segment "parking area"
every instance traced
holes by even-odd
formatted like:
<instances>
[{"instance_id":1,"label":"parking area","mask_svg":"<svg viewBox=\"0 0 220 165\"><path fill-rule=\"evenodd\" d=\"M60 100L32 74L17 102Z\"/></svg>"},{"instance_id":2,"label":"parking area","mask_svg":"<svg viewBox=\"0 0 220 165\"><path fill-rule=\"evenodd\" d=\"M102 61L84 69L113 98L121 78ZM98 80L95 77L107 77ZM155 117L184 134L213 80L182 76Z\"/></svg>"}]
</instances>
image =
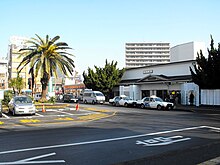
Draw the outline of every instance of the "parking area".
<instances>
[{"instance_id":1,"label":"parking area","mask_svg":"<svg viewBox=\"0 0 220 165\"><path fill-rule=\"evenodd\" d=\"M65 108L46 108L44 113L41 108L38 108L35 114L36 115L18 115L14 116L10 113L3 113L3 115L0 119L0 128L5 128L27 126L39 126L47 124L47 125L52 124L71 124L74 122L78 123L83 122L87 122L109 117L113 116L117 113L116 112L107 110L101 108L89 107L82 107L78 110L75 109L75 107L69 107Z\"/></svg>"}]
</instances>

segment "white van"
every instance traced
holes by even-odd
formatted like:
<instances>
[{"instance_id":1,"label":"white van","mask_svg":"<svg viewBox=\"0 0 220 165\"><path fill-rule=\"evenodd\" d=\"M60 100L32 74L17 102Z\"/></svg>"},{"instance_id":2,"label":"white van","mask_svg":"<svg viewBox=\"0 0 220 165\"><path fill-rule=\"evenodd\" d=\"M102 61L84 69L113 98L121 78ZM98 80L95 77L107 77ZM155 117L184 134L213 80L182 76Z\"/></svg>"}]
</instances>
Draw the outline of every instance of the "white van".
<instances>
[{"instance_id":1,"label":"white van","mask_svg":"<svg viewBox=\"0 0 220 165\"><path fill-rule=\"evenodd\" d=\"M83 94L83 102L86 103L91 103L93 104L98 103L103 104L105 101L105 97L102 92L98 91L97 91L87 90L89 91L85 91Z\"/></svg>"}]
</instances>

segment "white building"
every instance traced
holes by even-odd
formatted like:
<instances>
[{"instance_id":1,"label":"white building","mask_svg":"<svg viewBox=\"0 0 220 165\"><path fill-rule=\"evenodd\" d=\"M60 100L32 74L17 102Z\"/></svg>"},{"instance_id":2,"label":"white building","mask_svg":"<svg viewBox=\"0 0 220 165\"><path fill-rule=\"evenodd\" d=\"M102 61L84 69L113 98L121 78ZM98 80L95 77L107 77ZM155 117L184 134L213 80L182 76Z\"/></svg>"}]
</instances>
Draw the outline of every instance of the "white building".
<instances>
[{"instance_id":1,"label":"white building","mask_svg":"<svg viewBox=\"0 0 220 165\"><path fill-rule=\"evenodd\" d=\"M178 45L175 46L170 49L170 62L175 62L189 60L195 60L197 56L197 53L199 53L201 49L202 51L204 56L205 56L207 51L206 50L205 43L203 42L190 42L186 43Z\"/></svg>"},{"instance_id":2,"label":"white building","mask_svg":"<svg viewBox=\"0 0 220 165\"><path fill-rule=\"evenodd\" d=\"M135 100L137 100L147 96L156 95L164 99L168 96L176 97L180 100L182 104L188 104L189 94L193 92L196 97L194 104L199 105L199 99L198 88L193 82L191 85L185 84L193 81L192 80L191 73L189 67L194 68L195 60L199 51L202 50L204 57L206 54L205 43L201 42L190 42L186 43L172 47L170 51L170 62L166 63L161 60L161 64L148 65L141 67L131 68L127 67L119 85L118 91L114 90L116 95L120 95L124 94L127 95ZM133 54L134 56L133 58L132 55L127 56L130 58L136 59L135 56L137 54L136 49L137 44L132 44L127 46L128 50L126 54ZM132 62L128 62L128 64L134 64L136 61ZM145 58L149 59L154 57L153 56ZM163 51L167 52L165 47ZM139 48L140 48L144 45L140 45ZM152 49L156 52L158 51ZM168 58L168 54L166 57ZM134 65L137 66L138 64Z\"/></svg>"},{"instance_id":3,"label":"white building","mask_svg":"<svg viewBox=\"0 0 220 165\"><path fill-rule=\"evenodd\" d=\"M175 95L180 93L182 84L193 81L192 80L191 75L189 68L193 66L194 60L187 60L189 61L176 62L164 64L159 64L148 66L136 68L132 68L126 69L119 86L119 93L120 95L124 94L127 95L136 100L140 99L147 96L156 95L162 98L164 98L171 94Z\"/></svg>"},{"instance_id":4,"label":"white building","mask_svg":"<svg viewBox=\"0 0 220 165\"><path fill-rule=\"evenodd\" d=\"M161 64L170 62L170 43L156 42L145 42L141 43L126 43L125 46L125 67L128 68L141 67L150 65L155 64Z\"/></svg>"}]
</instances>

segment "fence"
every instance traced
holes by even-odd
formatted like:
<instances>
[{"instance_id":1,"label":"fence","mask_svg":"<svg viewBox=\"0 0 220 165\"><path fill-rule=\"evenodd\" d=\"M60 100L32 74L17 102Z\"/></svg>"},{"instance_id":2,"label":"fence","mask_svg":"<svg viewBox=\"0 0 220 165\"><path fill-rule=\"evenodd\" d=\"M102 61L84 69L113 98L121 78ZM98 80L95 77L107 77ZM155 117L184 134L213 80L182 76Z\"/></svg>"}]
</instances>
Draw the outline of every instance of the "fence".
<instances>
[{"instance_id":1,"label":"fence","mask_svg":"<svg viewBox=\"0 0 220 165\"><path fill-rule=\"evenodd\" d=\"M201 104L204 105L220 105L220 89L208 90L206 90L202 89L201 92Z\"/></svg>"}]
</instances>

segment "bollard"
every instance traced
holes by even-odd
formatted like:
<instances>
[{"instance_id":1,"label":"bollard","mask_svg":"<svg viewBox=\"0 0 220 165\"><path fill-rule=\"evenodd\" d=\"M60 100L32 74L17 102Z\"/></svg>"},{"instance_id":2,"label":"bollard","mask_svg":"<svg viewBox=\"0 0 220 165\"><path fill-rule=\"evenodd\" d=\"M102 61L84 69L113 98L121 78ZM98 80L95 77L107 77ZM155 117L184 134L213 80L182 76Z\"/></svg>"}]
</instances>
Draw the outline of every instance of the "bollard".
<instances>
[{"instance_id":1,"label":"bollard","mask_svg":"<svg viewBox=\"0 0 220 165\"><path fill-rule=\"evenodd\" d=\"M77 103L76 106L76 112L79 108L79 103Z\"/></svg>"}]
</instances>

